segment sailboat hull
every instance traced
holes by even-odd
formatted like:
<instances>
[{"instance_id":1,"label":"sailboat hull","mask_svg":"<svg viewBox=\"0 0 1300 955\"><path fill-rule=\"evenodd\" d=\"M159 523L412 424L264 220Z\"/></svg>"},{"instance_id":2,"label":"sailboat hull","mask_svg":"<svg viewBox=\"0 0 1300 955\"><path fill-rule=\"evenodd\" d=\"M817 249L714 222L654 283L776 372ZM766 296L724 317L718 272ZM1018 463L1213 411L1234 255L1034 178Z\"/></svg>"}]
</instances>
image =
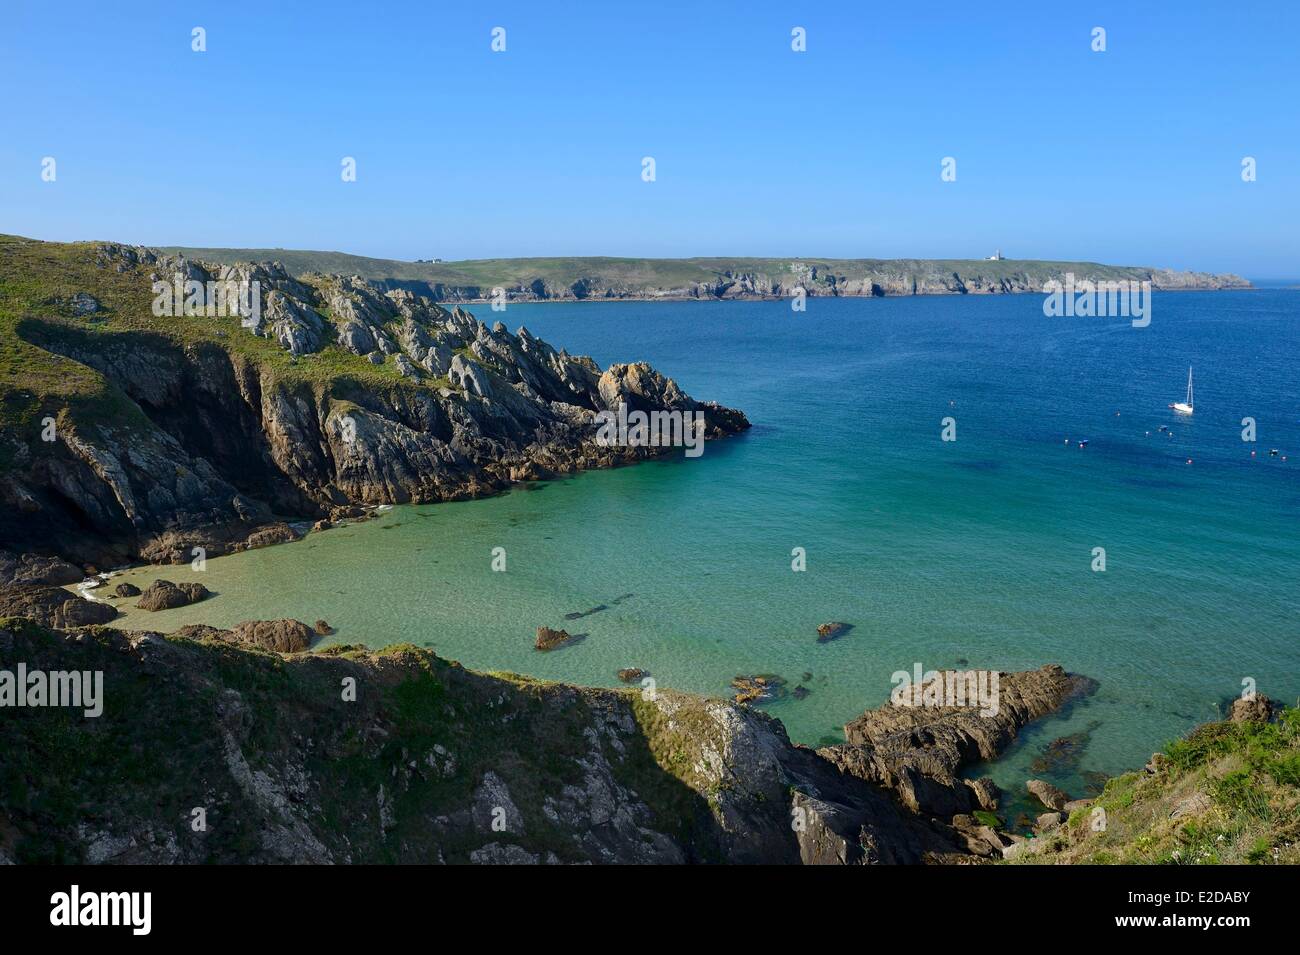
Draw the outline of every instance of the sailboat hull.
<instances>
[{"instance_id":1,"label":"sailboat hull","mask_svg":"<svg viewBox=\"0 0 1300 955\"><path fill-rule=\"evenodd\" d=\"M1187 389L1187 393L1185 402L1175 403L1170 404L1169 407L1179 413L1190 415L1194 413L1193 385L1192 374L1192 369L1189 365Z\"/></svg>"}]
</instances>

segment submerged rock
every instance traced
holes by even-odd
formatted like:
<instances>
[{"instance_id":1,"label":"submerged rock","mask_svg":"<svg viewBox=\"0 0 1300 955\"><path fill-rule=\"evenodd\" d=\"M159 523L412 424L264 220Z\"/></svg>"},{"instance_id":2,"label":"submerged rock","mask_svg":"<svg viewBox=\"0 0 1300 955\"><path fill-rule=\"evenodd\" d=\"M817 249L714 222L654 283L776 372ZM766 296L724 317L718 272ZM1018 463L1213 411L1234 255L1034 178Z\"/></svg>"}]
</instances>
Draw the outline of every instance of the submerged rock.
<instances>
[{"instance_id":1,"label":"submerged rock","mask_svg":"<svg viewBox=\"0 0 1300 955\"><path fill-rule=\"evenodd\" d=\"M649 675L647 671L640 668L627 668L621 669L617 672L617 677L621 682L628 683L638 683L645 677Z\"/></svg>"},{"instance_id":2,"label":"submerged rock","mask_svg":"<svg viewBox=\"0 0 1300 955\"><path fill-rule=\"evenodd\" d=\"M324 619L318 619L315 623L314 630L317 635L325 636L332 635L335 631Z\"/></svg>"},{"instance_id":3,"label":"submerged rock","mask_svg":"<svg viewBox=\"0 0 1300 955\"><path fill-rule=\"evenodd\" d=\"M1055 738L1045 746L1042 752L1031 761L1029 769L1036 774L1053 774L1059 776L1076 770L1085 752L1093 731L1100 726L1100 722L1092 722L1085 730L1065 736Z\"/></svg>"},{"instance_id":4,"label":"submerged rock","mask_svg":"<svg viewBox=\"0 0 1300 955\"><path fill-rule=\"evenodd\" d=\"M817 630L818 634L818 642L828 642L848 633L852 629L854 625L842 622L828 622L818 626Z\"/></svg>"},{"instance_id":5,"label":"submerged rock","mask_svg":"<svg viewBox=\"0 0 1300 955\"><path fill-rule=\"evenodd\" d=\"M737 691L734 697L736 703L745 703L766 702L785 696L786 679L774 674L761 674L752 676L736 676L730 685Z\"/></svg>"}]
</instances>

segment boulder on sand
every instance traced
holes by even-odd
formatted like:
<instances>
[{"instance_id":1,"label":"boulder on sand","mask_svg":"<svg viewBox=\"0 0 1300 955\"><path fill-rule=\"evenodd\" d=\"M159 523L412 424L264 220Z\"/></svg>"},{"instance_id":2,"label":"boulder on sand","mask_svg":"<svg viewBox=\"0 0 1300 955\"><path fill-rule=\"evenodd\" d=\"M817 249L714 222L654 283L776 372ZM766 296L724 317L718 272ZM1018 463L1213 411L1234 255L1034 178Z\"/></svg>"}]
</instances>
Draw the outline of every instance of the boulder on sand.
<instances>
[{"instance_id":1,"label":"boulder on sand","mask_svg":"<svg viewBox=\"0 0 1300 955\"><path fill-rule=\"evenodd\" d=\"M130 583L123 582L115 587L114 592L117 596L122 598L137 596L141 594L141 589Z\"/></svg>"},{"instance_id":2,"label":"boulder on sand","mask_svg":"<svg viewBox=\"0 0 1300 955\"><path fill-rule=\"evenodd\" d=\"M211 595L207 588L197 583L188 583L176 584L167 580L157 579L141 593L137 607L151 612L182 607L200 601Z\"/></svg>"},{"instance_id":3,"label":"boulder on sand","mask_svg":"<svg viewBox=\"0 0 1300 955\"><path fill-rule=\"evenodd\" d=\"M284 522L276 522L260 528L249 535L245 542L245 546L248 550L297 540L300 536L291 526Z\"/></svg>"}]
</instances>

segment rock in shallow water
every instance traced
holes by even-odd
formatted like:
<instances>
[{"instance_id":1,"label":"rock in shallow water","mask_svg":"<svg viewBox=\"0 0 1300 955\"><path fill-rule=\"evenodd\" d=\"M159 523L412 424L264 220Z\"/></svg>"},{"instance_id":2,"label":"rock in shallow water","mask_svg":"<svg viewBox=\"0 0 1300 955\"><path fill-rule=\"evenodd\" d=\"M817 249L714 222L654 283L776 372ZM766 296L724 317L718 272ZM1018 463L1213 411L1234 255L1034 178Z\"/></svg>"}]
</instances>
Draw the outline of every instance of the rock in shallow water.
<instances>
[{"instance_id":1,"label":"rock in shallow water","mask_svg":"<svg viewBox=\"0 0 1300 955\"><path fill-rule=\"evenodd\" d=\"M1064 792L1046 781L1037 779L1027 781L1025 788L1045 806L1052 810L1061 811L1071 799Z\"/></svg>"},{"instance_id":2,"label":"rock in shallow water","mask_svg":"<svg viewBox=\"0 0 1300 955\"><path fill-rule=\"evenodd\" d=\"M151 612L182 607L207 598L211 593L200 583L184 583L178 584L158 578L140 594L140 600L136 603L137 607Z\"/></svg>"},{"instance_id":3,"label":"rock in shallow water","mask_svg":"<svg viewBox=\"0 0 1300 955\"><path fill-rule=\"evenodd\" d=\"M841 622L829 622L818 626L817 630L818 634L818 642L827 642L848 633L853 628L852 624Z\"/></svg>"},{"instance_id":4,"label":"rock in shallow water","mask_svg":"<svg viewBox=\"0 0 1300 955\"><path fill-rule=\"evenodd\" d=\"M0 617L26 617L48 627L61 628L107 623L117 616L118 611L111 605L103 602L86 600L60 587L37 585L11 586L0 588Z\"/></svg>"},{"instance_id":5,"label":"rock in shallow water","mask_svg":"<svg viewBox=\"0 0 1300 955\"><path fill-rule=\"evenodd\" d=\"M570 642L573 638L568 632L562 629L557 630L546 626L537 627L535 645L536 649L543 651L550 651Z\"/></svg>"},{"instance_id":6,"label":"rock in shallow water","mask_svg":"<svg viewBox=\"0 0 1300 955\"><path fill-rule=\"evenodd\" d=\"M313 629L303 622L291 619L282 619L270 621L244 621L234 627L231 633L235 641L256 646L277 652L291 653L307 649L311 644L314 634Z\"/></svg>"}]
</instances>

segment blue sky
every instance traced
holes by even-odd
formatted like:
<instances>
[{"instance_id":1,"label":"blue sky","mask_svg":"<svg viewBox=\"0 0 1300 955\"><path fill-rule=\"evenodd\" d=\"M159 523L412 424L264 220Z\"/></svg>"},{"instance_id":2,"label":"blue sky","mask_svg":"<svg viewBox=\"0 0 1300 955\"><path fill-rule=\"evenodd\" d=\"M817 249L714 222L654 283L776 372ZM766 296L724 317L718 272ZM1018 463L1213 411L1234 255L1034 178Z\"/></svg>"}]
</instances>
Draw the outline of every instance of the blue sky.
<instances>
[{"instance_id":1,"label":"blue sky","mask_svg":"<svg viewBox=\"0 0 1300 955\"><path fill-rule=\"evenodd\" d=\"M333 249L401 259L543 255L980 257L1000 247L1009 257L1071 259L1235 271L1253 277L1300 276L1300 69L1296 68L1300 6L1292 2L1008 3L387 3L61 3L6 0L0 10L0 81L7 92L0 146L0 231L49 239L114 239L138 243ZM194 26L207 29L207 53L190 51ZM790 50L790 30L807 30L807 53ZM357 182L341 182L340 161L357 160ZM1107 52L1090 50L1094 26L1106 28ZM1257 182L1240 179L1244 156L1257 159ZM957 181L940 182L940 163L955 157ZM489 49L494 26L506 28L506 52ZM656 158L656 182L641 181L643 156ZM57 181L40 180L45 156L57 159Z\"/></svg>"}]
</instances>

